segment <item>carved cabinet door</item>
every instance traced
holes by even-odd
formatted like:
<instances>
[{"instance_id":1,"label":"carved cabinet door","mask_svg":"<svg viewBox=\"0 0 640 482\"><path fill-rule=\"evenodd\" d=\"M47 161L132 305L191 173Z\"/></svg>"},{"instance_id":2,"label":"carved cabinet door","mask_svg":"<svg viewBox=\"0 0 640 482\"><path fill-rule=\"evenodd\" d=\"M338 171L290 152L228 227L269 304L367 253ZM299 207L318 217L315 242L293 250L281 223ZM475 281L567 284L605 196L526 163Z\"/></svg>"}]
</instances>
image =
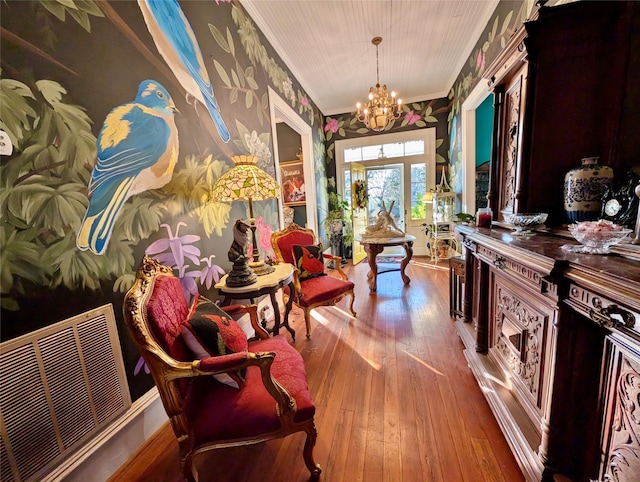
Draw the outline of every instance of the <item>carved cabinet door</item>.
<instances>
[{"instance_id":1,"label":"carved cabinet door","mask_svg":"<svg viewBox=\"0 0 640 482\"><path fill-rule=\"evenodd\" d=\"M511 280L510 276L503 275L500 270L493 270L489 327L489 356L504 372L509 374L513 394L539 431L543 414L543 402L549 389L549 373L545 372L549 364L549 339L551 326L556 317L556 313L554 307L531 291L523 289L521 285Z\"/></svg>"},{"instance_id":2,"label":"carved cabinet door","mask_svg":"<svg viewBox=\"0 0 640 482\"><path fill-rule=\"evenodd\" d=\"M498 221L503 221L504 215L518 211L518 201L521 193L519 187L521 175L523 168L523 151L522 144L528 65L525 61L522 66L506 79L503 85L496 89L499 104L498 149L494 175L495 188L493 189L495 198L492 205Z\"/></svg>"},{"instance_id":3,"label":"carved cabinet door","mask_svg":"<svg viewBox=\"0 0 640 482\"><path fill-rule=\"evenodd\" d=\"M608 364L603 387L606 387L605 400L605 410L603 426L601 451L602 455L599 480L605 481L632 482L640 480L640 354L637 349L632 349L624 343L612 337L607 337L606 346L608 354Z\"/></svg>"}]
</instances>

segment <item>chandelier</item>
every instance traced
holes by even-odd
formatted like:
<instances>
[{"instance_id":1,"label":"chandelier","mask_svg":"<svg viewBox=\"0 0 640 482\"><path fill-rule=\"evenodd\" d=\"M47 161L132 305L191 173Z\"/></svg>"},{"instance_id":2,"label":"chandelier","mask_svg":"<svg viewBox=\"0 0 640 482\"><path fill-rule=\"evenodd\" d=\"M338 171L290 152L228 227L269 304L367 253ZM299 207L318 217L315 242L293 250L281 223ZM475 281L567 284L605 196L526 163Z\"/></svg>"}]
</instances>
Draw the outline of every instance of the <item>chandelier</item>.
<instances>
[{"instance_id":1,"label":"chandelier","mask_svg":"<svg viewBox=\"0 0 640 482\"><path fill-rule=\"evenodd\" d=\"M371 87L368 94L368 101L364 106L359 102L356 104L357 110L356 116L359 121L364 123L369 129L377 131L382 131L394 120L399 118L401 114L401 99L396 99L396 94L393 90L389 95L386 85L381 86L379 82L379 67L378 46L382 41L382 37L377 36L372 39L372 44L376 46L376 83L375 87Z\"/></svg>"}]
</instances>

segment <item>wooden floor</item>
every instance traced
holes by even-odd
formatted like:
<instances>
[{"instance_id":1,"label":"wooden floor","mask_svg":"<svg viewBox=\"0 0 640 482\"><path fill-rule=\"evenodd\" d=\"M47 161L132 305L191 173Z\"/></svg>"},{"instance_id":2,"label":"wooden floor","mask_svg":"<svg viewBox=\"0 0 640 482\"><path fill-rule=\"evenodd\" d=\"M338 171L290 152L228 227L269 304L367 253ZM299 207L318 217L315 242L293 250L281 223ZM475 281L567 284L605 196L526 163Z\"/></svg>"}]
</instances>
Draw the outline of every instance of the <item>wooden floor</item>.
<instances>
[{"instance_id":1,"label":"wooden floor","mask_svg":"<svg viewBox=\"0 0 640 482\"><path fill-rule=\"evenodd\" d=\"M486 402L467 365L449 313L448 296L448 270L444 261L436 268L426 259L413 259L406 272L412 280L410 286L403 286L398 272L379 275L377 294L370 294L366 280L368 265L361 263L346 270L356 285L356 319L350 318L345 300L336 307L316 309L313 313L311 340L306 340L302 312L294 308L291 319L297 334L295 345L305 360L311 394L317 407L316 421L318 439L314 454L323 471L320 480L328 482L379 482L496 481L515 482L525 480ZM305 481L310 477L302 459L303 433L255 446L210 453L198 462L201 482L276 481ZM111 480L175 482L180 480L177 442L167 424Z\"/></svg>"}]
</instances>

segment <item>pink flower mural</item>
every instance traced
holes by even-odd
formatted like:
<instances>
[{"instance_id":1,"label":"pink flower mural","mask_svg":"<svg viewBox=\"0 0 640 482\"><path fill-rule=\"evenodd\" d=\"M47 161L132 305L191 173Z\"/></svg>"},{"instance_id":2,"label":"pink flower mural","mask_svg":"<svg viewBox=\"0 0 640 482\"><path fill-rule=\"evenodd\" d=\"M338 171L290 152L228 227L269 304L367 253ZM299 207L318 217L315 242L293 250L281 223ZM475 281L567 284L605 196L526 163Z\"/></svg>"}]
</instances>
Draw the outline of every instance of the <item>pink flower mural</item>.
<instances>
[{"instance_id":1,"label":"pink flower mural","mask_svg":"<svg viewBox=\"0 0 640 482\"><path fill-rule=\"evenodd\" d=\"M482 72L484 70L486 61L486 57L485 53L481 50L479 50L476 60L476 69L478 72Z\"/></svg>"},{"instance_id":2,"label":"pink flower mural","mask_svg":"<svg viewBox=\"0 0 640 482\"><path fill-rule=\"evenodd\" d=\"M333 133L337 132L339 128L337 119L336 119L331 118L327 123L324 128L325 132L329 131Z\"/></svg>"},{"instance_id":3,"label":"pink flower mural","mask_svg":"<svg viewBox=\"0 0 640 482\"><path fill-rule=\"evenodd\" d=\"M407 121L409 126L420 120L420 115L416 114L414 111L410 111L406 113L405 118Z\"/></svg>"}]
</instances>

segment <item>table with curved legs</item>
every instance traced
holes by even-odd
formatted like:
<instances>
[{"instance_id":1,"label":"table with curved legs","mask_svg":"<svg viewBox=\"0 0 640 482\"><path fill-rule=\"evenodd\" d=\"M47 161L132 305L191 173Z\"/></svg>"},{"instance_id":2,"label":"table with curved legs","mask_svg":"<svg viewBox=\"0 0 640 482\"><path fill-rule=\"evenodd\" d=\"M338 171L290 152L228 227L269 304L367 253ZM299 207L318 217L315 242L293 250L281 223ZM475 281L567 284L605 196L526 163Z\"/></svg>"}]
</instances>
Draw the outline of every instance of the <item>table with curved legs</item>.
<instances>
[{"instance_id":1,"label":"table with curved legs","mask_svg":"<svg viewBox=\"0 0 640 482\"><path fill-rule=\"evenodd\" d=\"M402 237L391 237L387 238L381 237L360 237L355 239L362 244L367 255L370 270L367 276L370 292L377 292L377 275L395 271L400 271L401 277L404 284L408 285L411 280L405 273L405 269L412 257L413 253L413 243L417 237L411 235L406 235ZM401 261L399 268L390 268L378 269L377 257L385 248L390 246L402 246L405 252L405 256Z\"/></svg>"},{"instance_id":2,"label":"table with curved legs","mask_svg":"<svg viewBox=\"0 0 640 482\"><path fill-rule=\"evenodd\" d=\"M281 325L280 311L276 296L276 292L280 289L289 286L291 291L293 288L293 266L287 263L280 263L275 266L275 271L258 277L256 283L241 287L230 287L226 285L227 274L214 286L224 298L223 304L228 304L230 300L239 299L248 299L252 300L268 294L270 298L274 311L274 323L273 334L278 335L280 326L287 328L294 342L295 340L295 332L289 325L288 317L292 307L292 297L289 297L285 306L284 323Z\"/></svg>"}]
</instances>

